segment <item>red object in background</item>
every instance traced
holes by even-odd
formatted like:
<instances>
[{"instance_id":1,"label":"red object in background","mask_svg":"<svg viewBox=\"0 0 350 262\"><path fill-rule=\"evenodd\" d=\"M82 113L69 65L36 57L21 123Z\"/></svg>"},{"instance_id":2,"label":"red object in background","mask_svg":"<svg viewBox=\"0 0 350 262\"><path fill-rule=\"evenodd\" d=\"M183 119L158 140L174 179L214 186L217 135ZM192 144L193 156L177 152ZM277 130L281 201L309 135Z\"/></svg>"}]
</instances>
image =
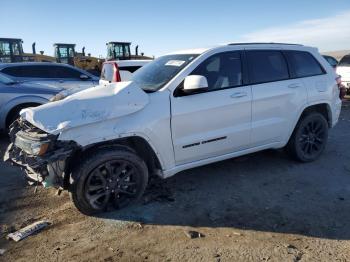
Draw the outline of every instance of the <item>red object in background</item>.
<instances>
[{"instance_id":1,"label":"red object in background","mask_svg":"<svg viewBox=\"0 0 350 262\"><path fill-rule=\"evenodd\" d=\"M116 62L114 62L115 74L114 78L115 82L121 82L121 78L118 66Z\"/></svg>"},{"instance_id":2,"label":"red object in background","mask_svg":"<svg viewBox=\"0 0 350 262\"><path fill-rule=\"evenodd\" d=\"M113 65L113 78L109 80L111 82L109 83L117 82L121 82L121 78L118 65L115 61L107 61L102 64L108 64Z\"/></svg>"}]
</instances>

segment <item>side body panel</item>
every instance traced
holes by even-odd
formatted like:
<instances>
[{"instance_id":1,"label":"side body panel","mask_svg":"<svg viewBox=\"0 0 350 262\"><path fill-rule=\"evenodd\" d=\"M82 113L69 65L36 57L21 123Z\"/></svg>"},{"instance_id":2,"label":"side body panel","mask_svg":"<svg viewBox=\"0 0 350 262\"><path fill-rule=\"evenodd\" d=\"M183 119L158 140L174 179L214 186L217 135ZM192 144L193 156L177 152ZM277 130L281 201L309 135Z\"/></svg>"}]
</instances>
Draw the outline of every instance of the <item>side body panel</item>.
<instances>
[{"instance_id":1,"label":"side body panel","mask_svg":"<svg viewBox=\"0 0 350 262\"><path fill-rule=\"evenodd\" d=\"M231 88L187 96L171 98L172 118L171 123L173 143L175 152L176 164L181 164L225 154L248 148L250 143L251 117L251 100L252 98L250 85L241 87ZM239 93L243 95L236 97L234 96Z\"/></svg>"}]
</instances>

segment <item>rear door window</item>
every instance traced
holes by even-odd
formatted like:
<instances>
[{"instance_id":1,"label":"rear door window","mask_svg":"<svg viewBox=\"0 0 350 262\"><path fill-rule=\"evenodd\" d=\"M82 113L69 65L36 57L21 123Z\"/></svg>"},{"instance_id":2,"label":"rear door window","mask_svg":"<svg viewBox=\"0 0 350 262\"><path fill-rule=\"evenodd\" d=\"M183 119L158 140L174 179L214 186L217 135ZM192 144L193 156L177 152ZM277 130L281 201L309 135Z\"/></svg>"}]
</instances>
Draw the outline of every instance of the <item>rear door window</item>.
<instances>
[{"instance_id":1,"label":"rear door window","mask_svg":"<svg viewBox=\"0 0 350 262\"><path fill-rule=\"evenodd\" d=\"M72 68L70 68L62 66L54 66L50 67L55 71L56 78L71 79L79 79L80 81L80 77L82 74L81 72Z\"/></svg>"},{"instance_id":2,"label":"rear door window","mask_svg":"<svg viewBox=\"0 0 350 262\"><path fill-rule=\"evenodd\" d=\"M316 59L310 53L302 51L286 51L286 54L290 64L292 76L294 78L306 77L319 75L324 74L324 70Z\"/></svg>"},{"instance_id":3,"label":"rear door window","mask_svg":"<svg viewBox=\"0 0 350 262\"><path fill-rule=\"evenodd\" d=\"M289 79L289 75L287 63L281 51L269 50L251 50L246 52L248 62L249 74L251 84L256 84L277 81Z\"/></svg>"}]
</instances>

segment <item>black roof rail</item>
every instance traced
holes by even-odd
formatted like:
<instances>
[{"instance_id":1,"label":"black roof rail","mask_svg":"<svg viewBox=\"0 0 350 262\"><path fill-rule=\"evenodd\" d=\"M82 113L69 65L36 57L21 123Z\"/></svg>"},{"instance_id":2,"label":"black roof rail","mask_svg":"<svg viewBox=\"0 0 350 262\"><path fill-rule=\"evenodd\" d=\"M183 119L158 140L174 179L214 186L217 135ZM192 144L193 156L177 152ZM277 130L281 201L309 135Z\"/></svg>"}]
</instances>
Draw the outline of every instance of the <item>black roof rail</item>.
<instances>
[{"instance_id":1,"label":"black roof rail","mask_svg":"<svg viewBox=\"0 0 350 262\"><path fill-rule=\"evenodd\" d=\"M230 43L227 45L261 45L268 44L283 45L289 45L300 46L304 46L300 44L287 43L283 43L269 42L249 42L247 43Z\"/></svg>"}]
</instances>

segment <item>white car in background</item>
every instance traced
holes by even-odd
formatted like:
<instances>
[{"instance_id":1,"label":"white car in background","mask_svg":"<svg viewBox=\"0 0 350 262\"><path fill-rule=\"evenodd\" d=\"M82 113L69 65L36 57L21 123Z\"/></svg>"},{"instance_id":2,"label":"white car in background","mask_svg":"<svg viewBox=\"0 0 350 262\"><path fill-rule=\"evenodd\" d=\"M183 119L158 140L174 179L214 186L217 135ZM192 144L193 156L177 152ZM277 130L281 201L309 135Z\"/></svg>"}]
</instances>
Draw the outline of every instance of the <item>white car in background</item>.
<instances>
[{"instance_id":1,"label":"white car in background","mask_svg":"<svg viewBox=\"0 0 350 262\"><path fill-rule=\"evenodd\" d=\"M103 67L101 71L101 75L99 83L101 85L103 85L115 82L130 81L134 72L143 66L152 61L153 60L121 60L119 61L107 61L103 63Z\"/></svg>"},{"instance_id":2,"label":"white car in background","mask_svg":"<svg viewBox=\"0 0 350 262\"><path fill-rule=\"evenodd\" d=\"M117 61L108 61L104 62L102 67L100 79L97 86L100 85L104 86L111 83L127 81L132 81L132 74L143 66L152 61L152 60L119 60ZM62 100L68 96L73 94L82 90L78 85L76 87L65 90L57 94L51 98L50 102Z\"/></svg>"},{"instance_id":3,"label":"white car in background","mask_svg":"<svg viewBox=\"0 0 350 262\"><path fill-rule=\"evenodd\" d=\"M340 61L337 67L337 71L336 69L337 74L341 76L341 80L344 87L345 86L347 94L350 94L350 55L345 55Z\"/></svg>"}]
</instances>

